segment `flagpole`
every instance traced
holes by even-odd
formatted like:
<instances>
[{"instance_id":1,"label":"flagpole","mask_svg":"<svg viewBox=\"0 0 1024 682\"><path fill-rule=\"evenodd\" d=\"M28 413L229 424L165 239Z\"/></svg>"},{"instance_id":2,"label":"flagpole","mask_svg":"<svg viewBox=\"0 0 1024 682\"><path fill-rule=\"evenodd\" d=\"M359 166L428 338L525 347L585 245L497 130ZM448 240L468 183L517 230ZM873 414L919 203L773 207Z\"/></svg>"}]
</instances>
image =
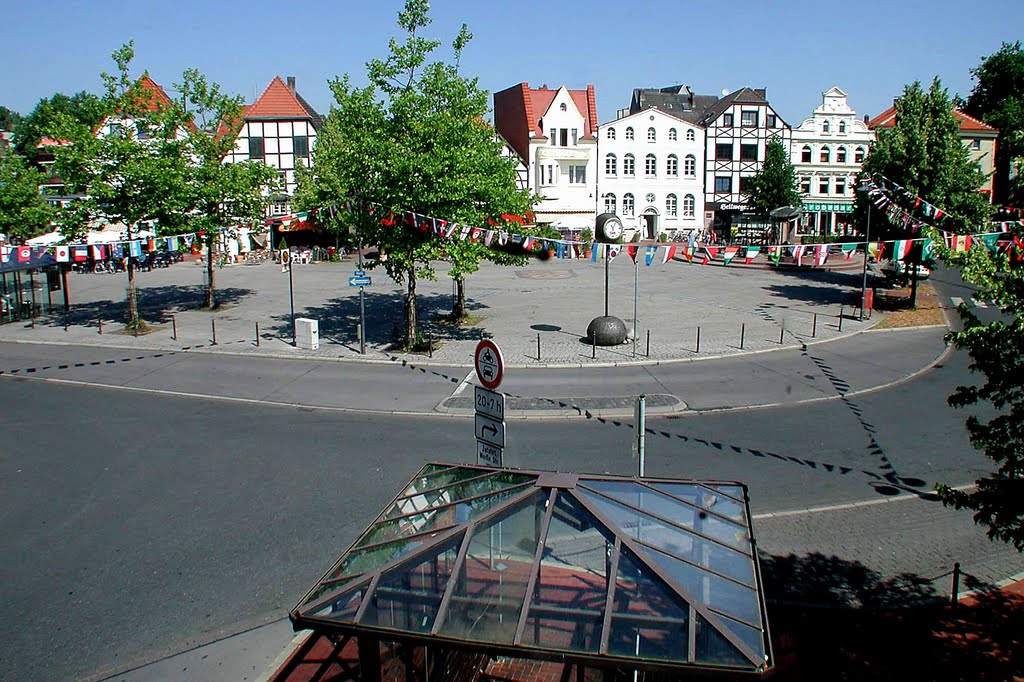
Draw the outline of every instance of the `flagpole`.
<instances>
[{"instance_id":1,"label":"flagpole","mask_svg":"<svg viewBox=\"0 0 1024 682\"><path fill-rule=\"evenodd\" d=\"M637 336L638 330L637 311L638 289L638 262L635 256L634 259L634 295L633 318L633 344L632 355L634 359L636 356ZM641 465L641 476L642 474L642 463Z\"/></svg>"},{"instance_id":2,"label":"flagpole","mask_svg":"<svg viewBox=\"0 0 1024 682\"><path fill-rule=\"evenodd\" d=\"M867 203L867 221L865 237L865 246L862 276L862 294L859 321L863 322L866 302L867 268L870 248L871 206L870 197ZM869 184L865 181L863 185L858 188L866 192Z\"/></svg>"},{"instance_id":3,"label":"flagpole","mask_svg":"<svg viewBox=\"0 0 1024 682\"><path fill-rule=\"evenodd\" d=\"M610 246L608 246L605 256L605 288L604 311L604 316L609 317L609 276Z\"/></svg>"}]
</instances>

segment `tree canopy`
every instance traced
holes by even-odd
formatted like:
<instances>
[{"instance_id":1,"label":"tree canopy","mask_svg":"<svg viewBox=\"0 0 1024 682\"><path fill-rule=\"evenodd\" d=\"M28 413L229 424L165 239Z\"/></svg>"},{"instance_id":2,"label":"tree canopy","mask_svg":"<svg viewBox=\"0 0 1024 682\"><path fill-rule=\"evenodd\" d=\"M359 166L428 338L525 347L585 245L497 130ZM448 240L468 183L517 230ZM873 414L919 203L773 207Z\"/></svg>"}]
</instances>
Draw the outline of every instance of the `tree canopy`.
<instances>
[{"instance_id":1,"label":"tree canopy","mask_svg":"<svg viewBox=\"0 0 1024 682\"><path fill-rule=\"evenodd\" d=\"M0 131L13 131L22 120L23 118L21 114L8 108L5 106L0 106Z\"/></svg>"},{"instance_id":2,"label":"tree canopy","mask_svg":"<svg viewBox=\"0 0 1024 682\"><path fill-rule=\"evenodd\" d=\"M36 154L36 148L42 137L53 137L47 132L53 130L63 118L68 118L89 129L95 128L107 113L102 98L90 93L82 91L70 96L61 93L57 93L48 98L41 99L32 111L18 122L13 131L15 144L18 153L29 159L33 159Z\"/></svg>"},{"instance_id":3,"label":"tree canopy","mask_svg":"<svg viewBox=\"0 0 1024 682\"><path fill-rule=\"evenodd\" d=\"M774 209L786 206L801 206L801 197L796 188L795 168L784 145L778 140L772 139L766 146L765 160L762 168L750 181L748 194L748 206L757 214L767 216Z\"/></svg>"},{"instance_id":4,"label":"tree canopy","mask_svg":"<svg viewBox=\"0 0 1024 682\"><path fill-rule=\"evenodd\" d=\"M15 153L0 154L0 231L10 237L17 237L27 239L49 231L54 212L40 192L39 188L46 176Z\"/></svg>"}]
</instances>

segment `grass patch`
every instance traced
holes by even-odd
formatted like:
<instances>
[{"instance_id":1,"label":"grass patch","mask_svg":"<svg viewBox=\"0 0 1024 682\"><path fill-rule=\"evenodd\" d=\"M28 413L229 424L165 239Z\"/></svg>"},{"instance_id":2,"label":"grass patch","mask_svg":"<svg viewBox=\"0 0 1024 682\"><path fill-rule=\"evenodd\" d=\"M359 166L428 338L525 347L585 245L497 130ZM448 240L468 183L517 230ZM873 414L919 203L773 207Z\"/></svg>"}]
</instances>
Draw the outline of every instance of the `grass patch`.
<instances>
[{"instance_id":1,"label":"grass patch","mask_svg":"<svg viewBox=\"0 0 1024 682\"><path fill-rule=\"evenodd\" d=\"M466 314L461 317L456 318L450 313L440 313L435 317L439 324L451 326L476 326L486 319L487 316Z\"/></svg>"},{"instance_id":2,"label":"grass patch","mask_svg":"<svg viewBox=\"0 0 1024 682\"><path fill-rule=\"evenodd\" d=\"M878 329L886 329L925 326L945 326L946 321L940 306L938 297L930 282L919 282L916 307L909 307L909 289L888 291L886 296L876 297L875 304L877 309L886 313L886 317L874 328Z\"/></svg>"}]
</instances>

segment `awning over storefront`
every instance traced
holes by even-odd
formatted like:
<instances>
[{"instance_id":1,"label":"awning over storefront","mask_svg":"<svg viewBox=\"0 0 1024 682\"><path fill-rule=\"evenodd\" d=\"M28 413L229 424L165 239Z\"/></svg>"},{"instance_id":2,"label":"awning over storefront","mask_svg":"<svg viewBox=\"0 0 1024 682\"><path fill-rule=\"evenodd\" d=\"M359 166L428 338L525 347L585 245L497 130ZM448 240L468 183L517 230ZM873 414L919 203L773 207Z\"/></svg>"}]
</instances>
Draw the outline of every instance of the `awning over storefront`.
<instances>
[{"instance_id":1,"label":"awning over storefront","mask_svg":"<svg viewBox=\"0 0 1024 682\"><path fill-rule=\"evenodd\" d=\"M6 256L0 260L0 273L5 273L30 270L56 265L56 259L50 252L45 249L33 247L16 247L10 247Z\"/></svg>"}]
</instances>

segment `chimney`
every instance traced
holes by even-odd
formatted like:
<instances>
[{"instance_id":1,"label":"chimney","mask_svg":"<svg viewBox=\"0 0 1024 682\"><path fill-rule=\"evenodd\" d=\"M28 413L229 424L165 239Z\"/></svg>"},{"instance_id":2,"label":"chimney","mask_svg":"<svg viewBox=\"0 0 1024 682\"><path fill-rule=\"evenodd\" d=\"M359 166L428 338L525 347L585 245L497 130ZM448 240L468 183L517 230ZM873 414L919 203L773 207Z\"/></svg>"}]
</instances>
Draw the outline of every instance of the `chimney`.
<instances>
[{"instance_id":1,"label":"chimney","mask_svg":"<svg viewBox=\"0 0 1024 682\"><path fill-rule=\"evenodd\" d=\"M296 76L287 76L287 85L289 89L294 94L296 90Z\"/></svg>"},{"instance_id":2,"label":"chimney","mask_svg":"<svg viewBox=\"0 0 1024 682\"><path fill-rule=\"evenodd\" d=\"M866 113L863 117L863 122L866 124L868 124L869 120L870 120L868 115Z\"/></svg>"}]
</instances>

